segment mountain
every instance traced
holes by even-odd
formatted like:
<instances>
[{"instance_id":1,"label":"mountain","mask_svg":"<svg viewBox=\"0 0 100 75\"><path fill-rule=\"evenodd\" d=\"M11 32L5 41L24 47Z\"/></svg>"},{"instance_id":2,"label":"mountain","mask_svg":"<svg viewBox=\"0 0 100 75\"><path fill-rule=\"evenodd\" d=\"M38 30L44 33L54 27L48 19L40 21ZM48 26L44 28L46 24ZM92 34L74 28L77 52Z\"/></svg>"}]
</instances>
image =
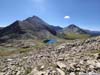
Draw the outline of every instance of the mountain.
<instances>
[{"instance_id":1,"label":"mountain","mask_svg":"<svg viewBox=\"0 0 100 75\"><path fill-rule=\"evenodd\" d=\"M32 16L34 17L30 17L22 21L16 21L10 25L4 28L0 31L0 40L4 40L15 39L26 39L30 38L35 39L43 39L51 37L54 37L59 29L59 27L52 26L48 24L38 17L36 16Z\"/></svg>"},{"instance_id":2,"label":"mountain","mask_svg":"<svg viewBox=\"0 0 100 75\"><path fill-rule=\"evenodd\" d=\"M0 27L0 31L1 30L5 27Z\"/></svg>"},{"instance_id":3,"label":"mountain","mask_svg":"<svg viewBox=\"0 0 100 75\"><path fill-rule=\"evenodd\" d=\"M55 36L57 32L63 29L64 28L62 28L58 26L51 25L43 21L43 20L36 16L32 16L34 17L30 17L25 20L26 21L27 21L33 24L36 22L41 25L39 26L40 28L42 24L43 25L45 25L48 30L52 33L53 33ZM53 31L54 32L52 32L52 31Z\"/></svg>"},{"instance_id":4,"label":"mountain","mask_svg":"<svg viewBox=\"0 0 100 75\"><path fill-rule=\"evenodd\" d=\"M47 23L40 18L36 16L32 16L34 17L30 17L22 21L20 21L18 20L6 27L2 28L0 26L0 42L2 42L13 39L19 40L24 39L37 39L42 40L40 39L44 40L43 39L51 38L60 37L68 39L72 38L71 39L83 38L86 37L87 39L87 37L100 35L100 32L87 30L81 28L74 24L69 25L68 27L62 28L58 26L54 26Z\"/></svg>"},{"instance_id":5,"label":"mountain","mask_svg":"<svg viewBox=\"0 0 100 75\"><path fill-rule=\"evenodd\" d=\"M53 30L57 31L55 32L57 33L63 30L63 28L59 26L48 25L50 29L51 28Z\"/></svg>"},{"instance_id":6,"label":"mountain","mask_svg":"<svg viewBox=\"0 0 100 75\"><path fill-rule=\"evenodd\" d=\"M68 33L81 34L87 34L91 36L99 36L100 35L100 31L94 31L83 29L73 24L69 25L69 26L64 28L63 31L65 34Z\"/></svg>"},{"instance_id":7,"label":"mountain","mask_svg":"<svg viewBox=\"0 0 100 75\"><path fill-rule=\"evenodd\" d=\"M100 36L100 31L96 31L86 30L85 31L92 36Z\"/></svg>"},{"instance_id":8,"label":"mountain","mask_svg":"<svg viewBox=\"0 0 100 75\"><path fill-rule=\"evenodd\" d=\"M61 38L69 39L73 39L86 38L96 36L100 36L100 31L94 31L83 29L74 24L72 24L68 26L63 29L59 34L59 36L63 37Z\"/></svg>"},{"instance_id":9,"label":"mountain","mask_svg":"<svg viewBox=\"0 0 100 75\"><path fill-rule=\"evenodd\" d=\"M82 34L87 34L87 32L79 27L73 24L69 25L69 26L64 28L63 31L65 34L69 33Z\"/></svg>"},{"instance_id":10,"label":"mountain","mask_svg":"<svg viewBox=\"0 0 100 75\"><path fill-rule=\"evenodd\" d=\"M90 37L90 34L86 33L88 32L83 29L73 24L69 25L69 26L64 28L58 35L60 37L66 39L79 39L86 38Z\"/></svg>"}]
</instances>

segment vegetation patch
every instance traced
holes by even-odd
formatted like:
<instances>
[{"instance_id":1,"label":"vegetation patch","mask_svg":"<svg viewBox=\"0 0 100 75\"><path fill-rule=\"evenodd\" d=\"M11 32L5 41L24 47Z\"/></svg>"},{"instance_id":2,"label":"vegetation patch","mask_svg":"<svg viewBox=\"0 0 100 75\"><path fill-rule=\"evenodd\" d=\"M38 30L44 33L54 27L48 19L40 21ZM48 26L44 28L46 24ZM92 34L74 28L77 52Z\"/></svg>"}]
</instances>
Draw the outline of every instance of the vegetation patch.
<instances>
[{"instance_id":1,"label":"vegetation patch","mask_svg":"<svg viewBox=\"0 0 100 75\"><path fill-rule=\"evenodd\" d=\"M65 35L63 37L66 39L72 40L77 39L85 39L90 37L90 35L84 34L78 34L71 33L67 34L63 34Z\"/></svg>"}]
</instances>

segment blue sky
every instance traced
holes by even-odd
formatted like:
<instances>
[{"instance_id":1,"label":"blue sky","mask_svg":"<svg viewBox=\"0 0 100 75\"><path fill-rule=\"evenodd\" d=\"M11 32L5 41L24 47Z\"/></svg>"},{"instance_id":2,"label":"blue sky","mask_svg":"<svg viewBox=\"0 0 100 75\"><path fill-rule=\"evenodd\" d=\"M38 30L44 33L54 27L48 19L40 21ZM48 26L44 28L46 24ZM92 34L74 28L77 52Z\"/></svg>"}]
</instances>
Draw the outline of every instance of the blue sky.
<instances>
[{"instance_id":1,"label":"blue sky","mask_svg":"<svg viewBox=\"0 0 100 75\"><path fill-rule=\"evenodd\" d=\"M52 25L60 26L65 27L69 25L70 24L75 24L82 28L94 30L99 30L100 32L100 20L99 22L100 18L100 0L0 0L0 26L2 27L6 26L10 24L16 20L22 20L28 17L30 17L34 15L38 16L44 20L48 23Z\"/></svg>"}]
</instances>

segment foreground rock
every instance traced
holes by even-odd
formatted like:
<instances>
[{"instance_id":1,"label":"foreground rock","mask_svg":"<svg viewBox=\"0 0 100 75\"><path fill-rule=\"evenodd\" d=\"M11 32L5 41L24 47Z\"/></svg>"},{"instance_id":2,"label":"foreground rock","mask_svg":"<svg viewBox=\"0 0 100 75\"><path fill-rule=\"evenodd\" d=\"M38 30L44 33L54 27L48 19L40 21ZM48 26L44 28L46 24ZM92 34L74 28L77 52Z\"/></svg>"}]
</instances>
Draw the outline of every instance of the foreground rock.
<instances>
[{"instance_id":1,"label":"foreground rock","mask_svg":"<svg viewBox=\"0 0 100 75\"><path fill-rule=\"evenodd\" d=\"M95 37L97 38L93 38L85 40L76 40L68 42L67 42L56 47L53 46L47 47L43 49L37 50L35 52L35 50L25 53L20 54L16 54L9 56L0 57L0 75L100 75L100 37Z\"/></svg>"}]
</instances>

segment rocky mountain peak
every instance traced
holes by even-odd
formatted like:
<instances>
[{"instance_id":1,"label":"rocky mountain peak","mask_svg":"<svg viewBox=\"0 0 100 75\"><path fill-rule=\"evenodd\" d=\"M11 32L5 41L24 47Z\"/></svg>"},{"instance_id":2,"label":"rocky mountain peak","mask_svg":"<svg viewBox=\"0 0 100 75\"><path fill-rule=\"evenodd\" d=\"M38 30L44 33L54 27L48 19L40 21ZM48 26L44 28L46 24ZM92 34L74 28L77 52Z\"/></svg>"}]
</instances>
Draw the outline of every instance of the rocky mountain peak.
<instances>
[{"instance_id":1,"label":"rocky mountain peak","mask_svg":"<svg viewBox=\"0 0 100 75\"><path fill-rule=\"evenodd\" d=\"M67 28L73 28L71 29L76 28L80 28L74 24L70 24Z\"/></svg>"},{"instance_id":2,"label":"rocky mountain peak","mask_svg":"<svg viewBox=\"0 0 100 75\"><path fill-rule=\"evenodd\" d=\"M30 17L24 20L25 21L29 21L27 22L34 23L32 22L39 24L40 23L44 25L48 25L48 23L47 23L37 16L33 16L31 17Z\"/></svg>"},{"instance_id":3,"label":"rocky mountain peak","mask_svg":"<svg viewBox=\"0 0 100 75\"><path fill-rule=\"evenodd\" d=\"M69 26L64 28L64 33L69 33L82 34L87 34L87 32L83 29L82 29L74 24L73 24L69 25Z\"/></svg>"}]
</instances>

